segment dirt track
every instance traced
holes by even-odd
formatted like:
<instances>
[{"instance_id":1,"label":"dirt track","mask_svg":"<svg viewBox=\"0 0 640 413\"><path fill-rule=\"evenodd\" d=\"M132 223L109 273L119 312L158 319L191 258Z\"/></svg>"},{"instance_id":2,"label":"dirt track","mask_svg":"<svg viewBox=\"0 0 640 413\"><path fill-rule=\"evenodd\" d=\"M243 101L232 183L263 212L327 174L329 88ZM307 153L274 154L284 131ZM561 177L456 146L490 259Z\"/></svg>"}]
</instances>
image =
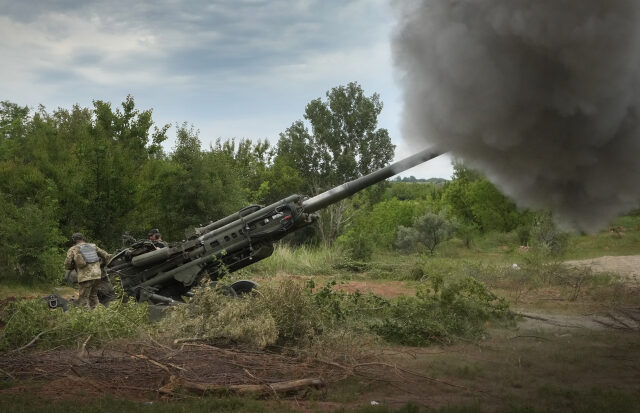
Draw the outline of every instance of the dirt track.
<instances>
[{"instance_id":1,"label":"dirt track","mask_svg":"<svg viewBox=\"0 0 640 413\"><path fill-rule=\"evenodd\" d=\"M618 274L626 281L637 284L640 284L640 255L635 255L631 256L606 256L590 259L565 261L567 265L578 267L589 267L596 272L609 272Z\"/></svg>"}]
</instances>

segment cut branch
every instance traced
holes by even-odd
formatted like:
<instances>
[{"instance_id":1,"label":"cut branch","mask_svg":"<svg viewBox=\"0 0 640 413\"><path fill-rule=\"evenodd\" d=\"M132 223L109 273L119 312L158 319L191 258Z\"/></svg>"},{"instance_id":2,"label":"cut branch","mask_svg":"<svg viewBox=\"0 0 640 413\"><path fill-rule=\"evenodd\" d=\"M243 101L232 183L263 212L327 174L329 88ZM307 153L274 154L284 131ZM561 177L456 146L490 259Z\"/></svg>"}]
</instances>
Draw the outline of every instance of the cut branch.
<instances>
[{"instance_id":1,"label":"cut branch","mask_svg":"<svg viewBox=\"0 0 640 413\"><path fill-rule=\"evenodd\" d=\"M250 384L224 385L194 382L178 378L172 375L168 384L159 389L159 392L165 394L174 394L176 389L182 389L187 391L201 394L208 393L231 393L245 395L250 394L267 395L271 395L275 393L287 393L294 392L311 388L318 389L325 388L326 385L322 379L318 378L311 378L265 384Z\"/></svg>"}]
</instances>

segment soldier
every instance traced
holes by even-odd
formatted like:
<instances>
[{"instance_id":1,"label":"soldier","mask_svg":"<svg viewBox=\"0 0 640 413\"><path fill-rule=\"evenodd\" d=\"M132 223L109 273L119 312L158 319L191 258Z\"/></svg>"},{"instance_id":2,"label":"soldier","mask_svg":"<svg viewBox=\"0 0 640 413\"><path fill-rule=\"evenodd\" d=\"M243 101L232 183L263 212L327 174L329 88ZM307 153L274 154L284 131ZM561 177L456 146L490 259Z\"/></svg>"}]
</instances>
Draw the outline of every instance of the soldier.
<instances>
[{"instance_id":1,"label":"soldier","mask_svg":"<svg viewBox=\"0 0 640 413\"><path fill-rule=\"evenodd\" d=\"M167 247L169 245L164 241L162 240L161 235L159 229L151 229L148 234L150 240L156 248L156 249L161 248Z\"/></svg>"},{"instance_id":2,"label":"soldier","mask_svg":"<svg viewBox=\"0 0 640 413\"><path fill-rule=\"evenodd\" d=\"M94 244L86 243L83 235L79 233L74 233L71 238L74 245L68 250L64 265L67 270L76 269L79 287L79 296L78 305L88 309L92 309L96 307L98 303L97 291L102 275L100 261L102 258L106 263L111 256L107 252L99 248Z\"/></svg>"}]
</instances>

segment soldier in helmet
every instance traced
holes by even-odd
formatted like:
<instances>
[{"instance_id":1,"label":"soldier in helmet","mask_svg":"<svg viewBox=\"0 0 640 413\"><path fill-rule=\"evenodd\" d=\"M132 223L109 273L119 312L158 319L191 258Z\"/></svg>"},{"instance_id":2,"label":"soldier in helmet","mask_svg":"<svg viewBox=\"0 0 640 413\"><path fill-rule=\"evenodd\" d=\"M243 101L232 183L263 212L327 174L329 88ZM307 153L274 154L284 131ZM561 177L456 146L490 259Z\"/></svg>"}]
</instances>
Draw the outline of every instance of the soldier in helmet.
<instances>
[{"instance_id":1,"label":"soldier in helmet","mask_svg":"<svg viewBox=\"0 0 640 413\"><path fill-rule=\"evenodd\" d=\"M169 245L164 241L162 240L160 231L156 228L157 229L151 229L148 233L149 239L157 249L166 247Z\"/></svg>"},{"instance_id":2,"label":"soldier in helmet","mask_svg":"<svg viewBox=\"0 0 640 413\"><path fill-rule=\"evenodd\" d=\"M101 259L107 262L111 255L99 248L94 244L86 242L84 236L79 233L74 233L71 238L74 245L68 250L64 264L65 268L69 270L76 269L79 287L79 295L78 306L93 310L98 304L97 290L102 276L100 261Z\"/></svg>"}]
</instances>

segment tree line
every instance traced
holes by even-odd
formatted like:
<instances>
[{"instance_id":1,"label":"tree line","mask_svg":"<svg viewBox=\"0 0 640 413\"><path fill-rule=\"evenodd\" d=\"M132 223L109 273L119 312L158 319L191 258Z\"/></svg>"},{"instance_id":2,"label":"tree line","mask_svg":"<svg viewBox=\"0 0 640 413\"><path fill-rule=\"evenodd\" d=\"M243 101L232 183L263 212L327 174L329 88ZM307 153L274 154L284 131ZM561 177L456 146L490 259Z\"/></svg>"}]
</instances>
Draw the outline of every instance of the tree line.
<instances>
[{"instance_id":1,"label":"tree line","mask_svg":"<svg viewBox=\"0 0 640 413\"><path fill-rule=\"evenodd\" d=\"M186 123L175 125L175 146L169 150L163 149L171 126L154 124L151 110L138 109L130 95L118 106L97 99L91 108L74 107L50 112L41 106L35 110L6 101L0 103L0 278L24 281L60 278L62 256L71 233L82 232L91 240L112 251L119 248L124 232L141 239L150 228L160 228L166 240L175 241L183 239L185 230L228 215L249 204L267 204L295 193L313 195L389 164L395 152L387 129L378 127L378 117L383 107L379 94L366 95L359 83L350 83L330 89L323 98L314 99L306 106L302 119L293 122L273 144L266 140L220 139L204 148L198 130ZM510 231L522 224L527 218L488 181L476 173L459 166L451 182L426 183L386 182L322 211L315 231L303 233L291 242L332 244L338 237L341 245L354 247L365 236L372 248L392 248L398 225L410 226L415 218L428 211L442 212L479 231Z\"/></svg>"}]
</instances>

